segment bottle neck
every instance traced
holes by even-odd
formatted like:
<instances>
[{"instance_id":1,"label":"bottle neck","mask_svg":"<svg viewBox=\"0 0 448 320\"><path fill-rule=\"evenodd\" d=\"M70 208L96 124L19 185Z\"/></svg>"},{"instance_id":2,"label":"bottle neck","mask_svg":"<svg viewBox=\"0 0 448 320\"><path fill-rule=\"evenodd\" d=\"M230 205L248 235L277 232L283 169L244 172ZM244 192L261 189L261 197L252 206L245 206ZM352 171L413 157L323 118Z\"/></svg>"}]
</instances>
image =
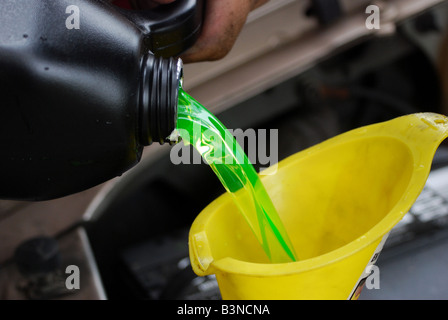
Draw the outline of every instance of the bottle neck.
<instances>
[{"instance_id":1,"label":"bottle neck","mask_svg":"<svg viewBox=\"0 0 448 320\"><path fill-rule=\"evenodd\" d=\"M166 142L170 142L168 138L172 132L176 127L177 118L178 92L182 77L183 67L181 59L156 57L152 54L148 54L143 57L141 71L139 98L139 140L142 145L146 146L156 142L163 144Z\"/></svg>"}]
</instances>

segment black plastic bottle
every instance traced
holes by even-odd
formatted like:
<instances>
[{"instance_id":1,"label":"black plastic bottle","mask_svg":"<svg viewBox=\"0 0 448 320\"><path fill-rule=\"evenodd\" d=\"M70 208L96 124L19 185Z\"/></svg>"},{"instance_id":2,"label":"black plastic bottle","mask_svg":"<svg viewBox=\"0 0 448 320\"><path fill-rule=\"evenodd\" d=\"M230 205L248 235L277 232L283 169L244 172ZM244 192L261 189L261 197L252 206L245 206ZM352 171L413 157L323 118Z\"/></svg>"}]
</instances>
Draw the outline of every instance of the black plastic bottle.
<instances>
[{"instance_id":1,"label":"black plastic bottle","mask_svg":"<svg viewBox=\"0 0 448 320\"><path fill-rule=\"evenodd\" d=\"M121 174L139 162L143 147L154 142L164 143L176 125L177 95L182 69L181 60L173 58L192 45L198 35L201 23L201 0L180 0L147 12L123 10L103 0L1 0L0 7L0 199L41 200L56 198L87 189Z\"/></svg>"}]
</instances>

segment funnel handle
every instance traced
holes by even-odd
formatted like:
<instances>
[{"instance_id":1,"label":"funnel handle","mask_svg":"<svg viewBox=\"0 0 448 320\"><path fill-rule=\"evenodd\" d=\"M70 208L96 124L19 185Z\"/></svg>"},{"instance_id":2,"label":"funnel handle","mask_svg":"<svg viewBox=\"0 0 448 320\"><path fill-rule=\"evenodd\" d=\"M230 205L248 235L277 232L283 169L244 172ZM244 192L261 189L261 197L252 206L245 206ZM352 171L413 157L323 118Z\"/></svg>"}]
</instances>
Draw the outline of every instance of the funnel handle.
<instances>
[{"instance_id":1,"label":"funnel handle","mask_svg":"<svg viewBox=\"0 0 448 320\"><path fill-rule=\"evenodd\" d=\"M211 265L213 261L213 257L211 251L207 237L206 231L202 231L194 234L190 233L189 238L189 252L191 264L194 272L199 276L203 276L212 274L213 272Z\"/></svg>"},{"instance_id":2,"label":"funnel handle","mask_svg":"<svg viewBox=\"0 0 448 320\"><path fill-rule=\"evenodd\" d=\"M427 112L423 113L417 113L399 118L394 121L400 121L401 118L413 117L413 119L409 119L408 127L403 138L407 139L409 144L430 144L437 148L441 142L448 137L448 117L436 113Z\"/></svg>"}]
</instances>

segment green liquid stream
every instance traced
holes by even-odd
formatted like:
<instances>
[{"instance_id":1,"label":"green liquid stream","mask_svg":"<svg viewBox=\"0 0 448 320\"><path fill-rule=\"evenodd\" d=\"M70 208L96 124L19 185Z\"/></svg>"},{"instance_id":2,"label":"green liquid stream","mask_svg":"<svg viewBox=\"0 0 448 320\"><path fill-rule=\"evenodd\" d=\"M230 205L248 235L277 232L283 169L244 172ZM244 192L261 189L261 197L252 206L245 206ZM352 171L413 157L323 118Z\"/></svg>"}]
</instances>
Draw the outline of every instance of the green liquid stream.
<instances>
[{"instance_id":1,"label":"green liquid stream","mask_svg":"<svg viewBox=\"0 0 448 320\"><path fill-rule=\"evenodd\" d=\"M272 263L278 263L296 261L296 255L283 224L255 169L241 147L233 136L217 118L181 88L179 92L177 130L184 143L193 145L213 170L225 188L232 196L235 203L254 233Z\"/></svg>"}]
</instances>

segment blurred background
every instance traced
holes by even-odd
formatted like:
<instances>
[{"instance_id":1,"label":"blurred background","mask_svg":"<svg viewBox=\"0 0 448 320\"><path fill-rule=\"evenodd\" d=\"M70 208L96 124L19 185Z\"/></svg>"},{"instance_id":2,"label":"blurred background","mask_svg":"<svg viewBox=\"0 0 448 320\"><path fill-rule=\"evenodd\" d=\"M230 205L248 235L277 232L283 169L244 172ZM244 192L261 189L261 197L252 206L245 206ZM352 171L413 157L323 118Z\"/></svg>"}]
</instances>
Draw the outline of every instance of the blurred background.
<instances>
[{"instance_id":1,"label":"blurred background","mask_svg":"<svg viewBox=\"0 0 448 320\"><path fill-rule=\"evenodd\" d=\"M394 0L373 2L360 0L272 0L251 14L244 29L230 54L220 61L185 65L184 88L196 99L218 116L228 128L279 129L279 160L347 130L414 112L429 111L448 114L448 0ZM207 165L173 165L169 158L170 146L152 145L146 149L141 163L122 176L84 192L51 201L37 202L0 201L0 299L220 299L217 283L213 277L197 278L189 266L187 238L189 228L196 215L209 203L225 191ZM443 143L436 155L428 183L414 207L393 230L378 262L380 270L380 289L364 289L359 299L448 299L448 278L444 272L448 266L448 151ZM81 276L81 289L68 292L59 284L67 276L57 265L79 265ZM380 29L366 28L366 6L374 4L380 8ZM47 270L47 277L38 281L29 276L32 270ZM20 251L28 253L19 259L16 252Z\"/></svg>"}]
</instances>

